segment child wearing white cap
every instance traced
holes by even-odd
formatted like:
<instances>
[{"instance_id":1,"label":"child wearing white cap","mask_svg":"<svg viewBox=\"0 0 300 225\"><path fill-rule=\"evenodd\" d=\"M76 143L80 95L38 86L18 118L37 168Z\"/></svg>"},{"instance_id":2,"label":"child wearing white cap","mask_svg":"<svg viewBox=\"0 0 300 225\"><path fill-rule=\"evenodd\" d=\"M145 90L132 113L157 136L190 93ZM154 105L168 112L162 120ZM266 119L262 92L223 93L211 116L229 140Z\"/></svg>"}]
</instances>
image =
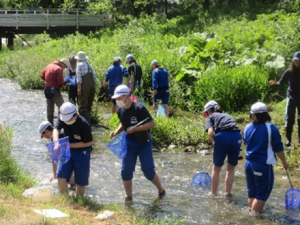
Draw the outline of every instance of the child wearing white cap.
<instances>
[{"instance_id":1,"label":"child wearing white cap","mask_svg":"<svg viewBox=\"0 0 300 225\"><path fill-rule=\"evenodd\" d=\"M203 115L206 119L206 130L208 133L210 139L213 143L214 148L213 157L213 163L214 165L212 173L212 183L211 192L213 196L217 194L219 183L221 170L224 163L226 156L227 158L227 170L225 180L225 197L231 197L231 191L234 179L234 174L235 166L237 166L242 138L239 130L233 117L225 113L224 114L216 101L210 101L205 105Z\"/></svg>"},{"instance_id":2,"label":"child wearing white cap","mask_svg":"<svg viewBox=\"0 0 300 225\"><path fill-rule=\"evenodd\" d=\"M285 169L289 168L283 150L283 144L281 140L281 136L278 129L274 124L270 123L271 119L270 115L268 114L266 105L260 101L251 106L250 117L252 122L246 126L243 132L243 137L246 148L246 156L245 169L247 185L248 199L249 208L254 212L261 212L273 188L274 180L274 176L273 165L277 163L275 153L281 160Z\"/></svg>"},{"instance_id":3,"label":"child wearing white cap","mask_svg":"<svg viewBox=\"0 0 300 225\"><path fill-rule=\"evenodd\" d=\"M59 137L59 130L64 129L65 136L69 137L71 157L67 163L58 166L57 174L58 182L59 187L62 194L67 194L68 192L67 180L69 180L71 176L73 171L75 177L74 181L76 185L76 194L83 196L85 190L85 186L89 185L90 161L90 156L92 149L92 141L93 141L92 137L91 128L89 124L85 118L78 114L75 105L69 102L65 102L60 108L60 115L55 126L53 133L53 141L57 141Z\"/></svg>"},{"instance_id":4,"label":"child wearing white cap","mask_svg":"<svg viewBox=\"0 0 300 225\"><path fill-rule=\"evenodd\" d=\"M132 184L133 172L134 172L137 159L139 157L144 176L153 183L153 185L157 188L159 197L163 197L165 195L165 191L162 187L159 178L154 169L154 161L152 153L152 141L149 130L155 126L155 122L145 107L137 103L131 101L130 96L130 89L125 85L120 85L116 88L112 98L116 99L116 102L119 107L118 116L120 120L120 124L116 130L110 133L110 138L112 138L124 130L127 134L126 138L127 146L127 153L122 162L121 174L125 190L127 196L126 200L132 200ZM132 128L133 126L146 119L146 122L140 126Z\"/></svg>"}]
</instances>

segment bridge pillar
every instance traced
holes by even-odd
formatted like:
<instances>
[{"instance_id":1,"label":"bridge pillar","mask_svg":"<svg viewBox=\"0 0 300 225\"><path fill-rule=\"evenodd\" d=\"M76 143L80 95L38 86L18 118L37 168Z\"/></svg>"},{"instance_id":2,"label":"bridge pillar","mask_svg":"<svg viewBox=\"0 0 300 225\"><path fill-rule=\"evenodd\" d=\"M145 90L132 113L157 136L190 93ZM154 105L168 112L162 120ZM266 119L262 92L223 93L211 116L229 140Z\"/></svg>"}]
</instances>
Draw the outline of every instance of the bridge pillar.
<instances>
[{"instance_id":1,"label":"bridge pillar","mask_svg":"<svg viewBox=\"0 0 300 225\"><path fill-rule=\"evenodd\" d=\"M14 37L15 37L13 32L7 32L6 35L7 40L8 38L7 45L8 49L12 50L13 48Z\"/></svg>"}]
</instances>

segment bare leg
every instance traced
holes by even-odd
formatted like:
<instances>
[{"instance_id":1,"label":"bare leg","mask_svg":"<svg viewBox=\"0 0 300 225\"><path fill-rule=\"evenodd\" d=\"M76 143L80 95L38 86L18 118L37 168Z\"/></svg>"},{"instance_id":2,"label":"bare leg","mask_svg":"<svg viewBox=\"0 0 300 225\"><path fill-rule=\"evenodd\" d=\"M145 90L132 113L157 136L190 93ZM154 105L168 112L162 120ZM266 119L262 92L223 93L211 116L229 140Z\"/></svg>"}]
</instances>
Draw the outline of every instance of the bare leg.
<instances>
[{"instance_id":1,"label":"bare leg","mask_svg":"<svg viewBox=\"0 0 300 225\"><path fill-rule=\"evenodd\" d=\"M58 184L60 191L61 194L68 194L68 185L66 179L62 178L58 178Z\"/></svg>"},{"instance_id":2,"label":"bare leg","mask_svg":"<svg viewBox=\"0 0 300 225\"><path fill-rule=\"evenodd\" d=\"M165 112L166 116L169 117L169 105L167 104L163 104L163 105Z\"/></svg>"},{"instance_id":3,"label":"bare leg","mask_svg":"<svg viewBox=\"0 0 300 225\"><path fill-rule=\"evenodd\" d=\"M83 197L84 195L85 190L85 186L77 185L76 186L76 196L80 196Z\"/></svg>"},{"instance_id":4,"label":"bare leg","mask_svg":"<svg viewBox=\"0 0 300 225\"><path fill-rule=\"evenodd\" d=\"M132 180L127 180L129 181L123 181L124 186L127 197L132 197Z\"/></svg>"},{"instance_id":5,"label":"bare leg","mask_svg":"<svg viewBox=\"0 0 300 225\"><path fill-rule=\"evenodd\" d=\"M157 103L153 103L153 110L155 114L156 116L157 114L158 104Z\"/></svg>"},{"instance_id":6,"label":"bare leg","mask_svg":"<svg viewBox=\"0 0 300 225\"><path fill-rule=\"evenodd\" d=\"M219 185L220 175L222 168L223 167L219 167L214 165L213 167L212 176L212 184L211 191L212 195L217 195L218 187Z\"/></svg>"},{"instance_id":7,"label":"bare leg","mask_svg":"<svg viewBox=\"0 0 300 225\"><path fill-rule=\"evenodd\" d=\"M161 193L165 191L162 187L158 176L156 173L154 177L151 181L157 189L159 194L160 193Z\"/></svg>"},{"instance_id":8,"label":"bare leg","mask_svg":"<svg viewBox=\"0 0 300 225\"><path fill-rule=\"evenodd\" d=\"M231 191L233 185L234 177L234 171L235 167L230 164L227 164L227 170L225 180L225 193L230 195Z\"/></svg>"},{"instance_id":9,"label":"bare leg","mask_svg":"<svg viewBox=\"0 0 300 225\"><path fill-rule=\"evenodd\" d=\"M260 200L256 199L255 198L252 204L251 210L255 212L261 212L264 206L265 202L265 201Z\"/></svg>"},{"instance_id":10,"label":"bare leg","mask_svg":"<svg viewBox=\"0 0 300 225\"><path fill-rule=\"evenodd\" d=\"M119 108L118 107L118 106L113 104L112 107L112 111L113 115L115 112L116 114Z\"/></svg>"},{"instance_id":11,"label":"bare leg","mask_svg":"<svg viewBox=\"0 0 300 225\"><path fill-rule=\"evenodd\" d=\"M252 207L252 203L253 205L254 198L248 198L248 203L251 210Z\"/></svg>"},{"instance_id":12,"label":"bare leg","mask_svg":"<svg viewBox=\"0 0 300 225\"><path fill-rule=\"evenodd\" d=\"M72 173L71 177L68 183L69 184L74 184L74 174Z\"/></svg>"}]
</instances>

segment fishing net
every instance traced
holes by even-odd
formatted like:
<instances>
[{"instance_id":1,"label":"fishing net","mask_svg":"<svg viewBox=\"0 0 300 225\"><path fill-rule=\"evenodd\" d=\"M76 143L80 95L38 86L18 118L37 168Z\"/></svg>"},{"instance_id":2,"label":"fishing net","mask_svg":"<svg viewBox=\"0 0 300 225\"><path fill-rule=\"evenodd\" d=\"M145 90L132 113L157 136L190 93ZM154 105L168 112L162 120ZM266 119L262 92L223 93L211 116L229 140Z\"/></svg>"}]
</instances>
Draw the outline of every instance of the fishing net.
<instances>
[{"instance_id":1,"label":"fishing net","mask_svg":"<svg viewBox=\"0 0 300 225\"><path fill-rule=\"evenodd\" d=\"M159 103L157 114L157 116L166 116L164 107L160 104Z\"/></svg>"},{"instance_id":2,"label":"fishing net","mask_svg":"<svg viewBox=\"0 0 300 225\"><path fill-rule=\"evenodd\" d=\"M46 146L51 156L52 161L56 164L61 163L59 164L64 164L69 161L71 155L70 150L69 137L65 137L61 139L60 139L57 141L59 145L58 149L54 151L54 147L56 142L50 142L46 144Z\"/></svg>"},{"instance_id":3,"label":"fishing net","mask_svg":"<svg viewBox=\"0 0 300 225\"><path fill-rule=\"evenodd\" d=\"M65 78L64 81L65 81L67 85L77 86L77 81L75 76L70 76L72 77Z\"/></svg>"},{"instance_id":4,"label":"fishing net","mask_svg":"<svg viewBox=\"0 0 300 225\"><path fill-rule=\"evenodd\" d=\"M299 207L300 207L300 190L296 188L290 188L286 191L285 198L285 202L286 208Z\"/></svg>"},{"instance_id":5,"label":"fishing net","mask_svg":"<svg viewBox=\"0 0 300 225\"><path fill-rule=\"evenodd\" d=\"M122 159L126 156L127 152L126 132L122 132L122 133L115 137L111 142L107 144L107 146L118 158Z\"/></svg>"},{"instance_id":6,"label":"fishing net","mask_svg":"<svg viewBox=\"0 0 300 225\"><path fill-rule=\"evenodd\" d=\"M211 186L211 179L210 175L206 172L200 172L196 174L192 180L191 185L195 187L204 188L210 188Z\"/></svg>"}]
</instances>

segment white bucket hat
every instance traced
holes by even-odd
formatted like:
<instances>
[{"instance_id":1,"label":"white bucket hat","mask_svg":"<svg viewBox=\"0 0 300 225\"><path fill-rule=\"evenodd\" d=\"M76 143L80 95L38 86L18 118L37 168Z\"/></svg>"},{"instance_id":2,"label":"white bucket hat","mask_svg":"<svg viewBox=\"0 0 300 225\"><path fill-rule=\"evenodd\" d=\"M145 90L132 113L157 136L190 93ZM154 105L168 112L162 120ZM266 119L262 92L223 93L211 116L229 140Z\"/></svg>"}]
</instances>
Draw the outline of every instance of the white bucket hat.
<instances>
[{"instance_id":1,"label":"white bucket hat","mask_svg":"<svg viewBox=\"0 0 300 225\"><path fill-rule=\"evenodd\" d=\"M256 103L251 106L251 110L250 113L254 114L267 112L267 107L264 103L260 102L258 102Z\"/></svg>"},{"instance_id":2,"label":"white bucket hat","mask_svg":"<svg viewBox=\"0 0 300 225\"><path fill-rule=\"evenodd\" d=\"M69 60L68 60L64 58L63 58L59 60L61 61L60 62L64 63L67 67L68 68L70 68L70 64Z\"/></svg>"},{"instance_id":3,"label":"white bucket hat","mask_svg":"<svg viewBox=\"0 0 300 225\"><path fill-rule=\"evenodd\" d=\"M124 95L130 94L130 92L129 88L125 85L121 85L117 86L117 87L114 92L114 96L113 94L112 99L114 99Z\"/></svg>"},{"instance_id":4,"label":"white bucket hat","mask_svg":"<svg viewBox=\"0 0 300 225\"><path fill-rule=\"evenodd\" d=\"M70 120L77 111L75 105L70 102L65 102L60 108L60 120L62 121L66 121Z\"/></svg>"},{"instance_id":5,"label":"white bucket hat","mask_svg":"<svg viewBox=\"0 0 300 225\"><path fill-rule=\"evenodd\" d=\"M43 137L43 133L49 126L53 126L52 125L49 121L44 121L39 125L38 130L41 136L42 139Z\"/></svg>"},{"instance_id":6,"label":"white bucket hat","mask_svg":"<svg viewBox=\"0 0 300 225\"><path fill-rule=\"evenodd\" d=\"M158 61L159 60L154 60L151 62L151 66L154 67L159 66L160 65Z\"/></svg>"},{"instance_id":7,"label":"white bucket hat","mask_svg":"<svg viewBox=\"0 0 300 225\"><path fill-rule=\"evenodd\" d=\"M75 59L80 60L78 61L83 61L88 59L89 57L86 56L85 52L81 51L79 51L75 57Z\"/></svg>"}]
</instances>

